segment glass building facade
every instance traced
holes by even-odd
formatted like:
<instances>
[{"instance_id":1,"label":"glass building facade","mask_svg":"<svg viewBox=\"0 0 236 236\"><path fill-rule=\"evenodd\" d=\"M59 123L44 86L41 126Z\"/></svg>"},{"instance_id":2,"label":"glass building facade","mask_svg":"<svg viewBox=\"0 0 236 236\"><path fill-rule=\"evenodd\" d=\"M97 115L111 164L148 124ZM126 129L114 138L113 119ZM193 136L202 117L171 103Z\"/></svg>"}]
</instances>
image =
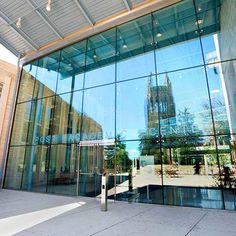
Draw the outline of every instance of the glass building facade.
<instances>
[{"instance_id":1,"label":"glass building facade","mask_svg":"<svg viewBox=\"0 0 236 236\"><path fill-rule=\"evenodd\" d=\"M105 169L108 173L109 197L116 200L135 202L190 206L235 210L236 148L236 0L186 0L95 35L24 65L21 76L9 148L4 184L5 188L42 192L100 197L101 175Z\"/></svg>"}]
</instances>

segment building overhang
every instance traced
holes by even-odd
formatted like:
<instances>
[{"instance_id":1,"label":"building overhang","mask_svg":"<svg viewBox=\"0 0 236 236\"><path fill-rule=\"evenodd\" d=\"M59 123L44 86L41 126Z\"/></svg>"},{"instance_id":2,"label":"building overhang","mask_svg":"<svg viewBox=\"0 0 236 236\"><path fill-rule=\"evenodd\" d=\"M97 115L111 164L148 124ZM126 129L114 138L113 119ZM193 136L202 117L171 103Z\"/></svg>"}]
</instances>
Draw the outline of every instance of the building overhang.
<instances>
[{"instance_id":1,"label":"building overhang","mask_svg":"<svg viewBox=\"0 0 236 236\"><path fill-rule=\"evenodd\" d=\"M20 59L20 66L27 63L40 57L42 57L50 53L77 42L91 36L109 29L126 22L130 21L134 19L152 12L166 7L182 1L183 0L149 0L139 4L138 4L131 9L126 9L122 11L103 20L97 22L76 32L72 33L65 37L51 42L44 46L39 48L36 50L28 52L25 56Z\"/></svg>"}]
</instances>

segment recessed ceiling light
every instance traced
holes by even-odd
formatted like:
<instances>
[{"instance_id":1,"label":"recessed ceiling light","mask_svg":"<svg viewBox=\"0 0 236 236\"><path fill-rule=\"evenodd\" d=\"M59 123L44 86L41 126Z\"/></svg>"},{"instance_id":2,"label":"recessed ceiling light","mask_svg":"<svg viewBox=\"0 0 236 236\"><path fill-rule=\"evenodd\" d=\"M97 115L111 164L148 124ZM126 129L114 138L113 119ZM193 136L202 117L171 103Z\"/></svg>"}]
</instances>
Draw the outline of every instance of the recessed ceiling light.
<instances>
[{"instance_id":1,"label":"recessed ceiling light","mask_svg":"<svg viewBox=\"0 0 236 236\"><path fill-rule=\"evenodd\" d=\"M16 27L19 28L21 28L21 17L19 17L16 23Z\"/></svg>"},{"instance_id":2,"label":"recessed ceiling light","mask_svg":"<svg viewBox=\"0 0 236 236\"><path fill-rule=\"evenodd\" d=\"M203 20L202 19L198 19L195 23L195 25L199 25L203 23Z\"/></svg>"},{"instance_id":3,"label":"recessed ceiling light","mask_svg":"<svg viewBox=\"0 0 236 236\"><path fill-rule=\"evenodd\" d=\"M125 44L124 43L122 47L125 49L127 48L127 45Z\"/></svg>"},{"instance_id":4,"label":"recessed ceiling light","mask_svg":"<svg viewBox=\"0 0 236 236\"><path fill-rule=\"evenodd\" d=\"M195 34L199 34L203 33L203 29L199 29L201 30L197 30L196 29Z\"/></svg>"},{"instance_id":5,"label":"recessed ceiling light","mask_svg":"<svg viewBox=\"0 0 236 236\"><path fill-rule=\"evenodd\" d=\"M157 37L161 37L162 35L159 31L156 35Z\"/></svg>"},{"instance_id":6,"label":"recessed ceiling light","mask_svg":"<svg viewBox=\"0 0 236 236\"><path fill-rule=\"evenodd\" d=\"M202 9L200 6L198 9L199 13Z\"/></svg>"},{"instance_id":7,"label":"recessed ceiling light","mask_svg":"<svg viewBox=\"0 0 236 236\"><path fill-rule=\"evenodd\" d=\"M48 2L46 6L46 9L49 13L51 10L51 0L48 0Z\"/></svg>"}]
</instances>

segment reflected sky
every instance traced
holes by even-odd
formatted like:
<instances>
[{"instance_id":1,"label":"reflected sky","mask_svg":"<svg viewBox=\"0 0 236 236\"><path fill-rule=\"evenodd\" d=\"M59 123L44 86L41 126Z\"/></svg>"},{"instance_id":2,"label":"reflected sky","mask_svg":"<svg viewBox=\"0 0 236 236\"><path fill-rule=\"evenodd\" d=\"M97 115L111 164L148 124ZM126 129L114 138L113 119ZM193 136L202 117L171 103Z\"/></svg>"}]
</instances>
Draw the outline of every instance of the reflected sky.
<instances>
[{"instance_id":1,"label":"reflected sky","mask_svg":"<svg viewBox=\"0 0 236 236\"><path fill-rule=\"evenodd\" d=\"M167 72L170 70L174 70L188 66L197 66L202 64L201 52L198 39L175 45L155 51L158 71L165 72L157 76L157 85L156 82L156 76L153 75L155 71L154 52L144 54L122 61L117 64L117 79L120 80L135 78L141 76L147 76L136 80L126 81L117 84L117 134L122 134L122 138L127 139L137 139L142 131L148 128L148 112L147 108L148 98L148 85L151 78L152 87L157 90L166 85L167 76L171 85L171 94L173 98L176 113L175 124L173 124L173 119L169 121L169 126L178 124L178 114L186 109L193 115L193 119L197 128L202 131L202 134L213 134L210 110L210 106L204 67L191 68L174 72ZM104 133L108 136L114 136L114 108L114 88L107 86L103 86L97 89L85 90L84 107L84 114L90 117L101 125ZM115 68L115 64L99 68L85 73L85 88L88 87L114 82ZM225 113L224 104L224 97L220 80L220 72L218 66L207 66L207 71L209 79L210 94L213 101L217 100L221 102L221 112ZM40 72L37 73L37 78L51 90L55 88L55 79L47 79L47 73L50 73L50 77L57 78L56 71L49 71L44 68L40 68ZM216 57L214 42L214 35L202 38L205 46L211 45L212 51L205 52L205 56L209 62L218 60ZM62 93L72 90L72 77L63 78L59 75L57 87L57 93ZM84 74L82 73L75 76L74 89L81 89L83 85ZM69 104L71 95L69 94L59 95L65 102ZM74 99L72 104L76 111L77 103L82 102ZM112 116L112 121L107 123L106 118ZM220 119L227 119L224 113ZM155 128L159 128L157 119ZM177 60L180 51L182 56ZM77 111L81 113L81 109Z\"/></svg>"},{"instance_id":2,"label":"reflected sky","mask_svg":"<svg viewBox=\"0 0 236 236\"><path fill-rule=\"evenodd\" d=\"M222 34L218 26L223 23L216 20L219 16L219 1L196 1L196 13L192 1L187 0L173 8L167 8L129 22L91 37L74 45L69 46L38 61L39 68L26 66L26 70L36 75L36 79L49 90L56 93L69 105L72 96L67 92L83 89L83 107L80 106L82 98L77 101L74 97L72 106L80 115L83 111L85 116L89 117L100 125L103 133L106 137L114 137L116 127L116 135L121 134L123 139L139 139L142 132L158 134L160 130L163 135L171 136L180 135L213 135L213 128L211 106L216 123L216 130L221 133L228 132L229 107L229 98L224 91L225 87L223 74L221 66L215 65L209 65L204 68L204 63L214 63L220 61L226 55L218 49L224 44ZM35 86L35 97L40 98L46 94L40 87ZM207 78L209 83L209 92L208 89ZM105 85L112 83L116 85Z\"/></svg>"}]
</instances>

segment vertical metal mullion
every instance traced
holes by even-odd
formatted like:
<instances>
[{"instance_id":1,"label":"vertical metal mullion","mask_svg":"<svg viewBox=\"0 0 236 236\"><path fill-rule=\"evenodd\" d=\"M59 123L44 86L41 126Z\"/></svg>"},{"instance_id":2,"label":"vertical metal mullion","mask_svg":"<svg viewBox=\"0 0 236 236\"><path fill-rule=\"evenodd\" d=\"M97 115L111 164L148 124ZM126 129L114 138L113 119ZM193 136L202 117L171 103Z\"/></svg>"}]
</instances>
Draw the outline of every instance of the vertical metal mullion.
<instances>
[{"instance_id":1,"label":"vertical metal mullion","mask_svg":"<svg viewBox=\"0 0 236 236\"><path fill-rule=\"evenodd\" d=\"M66 146L66 152L65 156L64 165L67 167L68 163L69 164L68 170L70 171L71 163L70 165L71 157L71 150L72 146L70 142L69 141L68 135L72 134L72 129L73 123L72 118L72 114L71 114L73 106L72 105L74 97L74 93L75 75L75 70L73 69L72 81L71 86L70 99L69 110L67 116L67 129ZM68 160L69 158L69 163L68 162L67 164Z\"/></svg>"},{"instance_id":2,"label":"vertical metal mullion","mask_svg":"<svg viewBox=\"0 0 236 236\"><path fill-rule=\"evenodd\" d=\"M118 50L118 28L116 25L115 30L115 106L114 108L115 122L114 121L115 128L114 132L115 131L114 154L114 184L115 190L114 197L114 201L116 200L116 196L117 178L116 154L116 152L117 146L116 148L117 142L117 72Z\"/></svg>"},{"instance_id":3,"label":"vertical metal mullion","mask_svg":"<svg viewBox=\"0 0 236 236\"><path fill-rule=\"evenodd\" d=\"M163 205L165 203L164 198L164 190L163 173L163 168L162 151L161 129L160 120L161 122L160 113L160 108L159 91L158 85L157 70L156 53L156 45L154 31L154 18L153 13L151 13L152 29L153 47L154 58L155 72L155 77L157 90L157 94L158 112L158 129L159 135L158 140L160 136L159 144L159 148L161 161L161 175L162 193L162 201Z\"/></svg>"},{"instance_id":4,"label":"vertical metal mullion","mask_svg":"<svg viewBox=\"0 0 236 236\"><path fill-rule=\"evenodd\" d=\"M211 97L210 92L209 80L207 71L206 66L207 66L206 63L203 50L203 46L201 34L201 30L197 21L198 19L198 15L197 11L196 4L195 0L193 0L193 2L195 14L197 25L197 29L199 33L199 38L201 50L202 57L204 65L204 69L206 81L207 86L208 96L210 107L211 116L213 128L215 144L216 146L217 163L218 165L219 173L219 175L221 171L220 166L219 156L217 140L216 135L216 131L214 119L214 115L213 113ZM223 208L224 210L225 208L225 203L224 198L223 187L219 188L221 189ZM222 181L220 177L220 183L222 186Z\"/></svg>"},{"instance_id":5,"label":"vertical metal mullion","mask_svg":"<svg viewBox=\"0 0 236 236\"><path fill-rule=\"evenodd\" d=\"M84 104L84 98L85 80L86 71L87 61L88 43L88 37L86 40L85 52L84 65L85 65L84 68L83 85L82 90L82 101L81 106L82 104L81 111L81 117L80 128L79 133L80 131L79 139L80 137L79 143L83 138L82 139L83 134L82 130L83 126L83 122ZM80 178L80 164L82 153L81 148L83 147L79 146L79 152L77 158L78 159L77 164L77 191L76 195L78 196L80 193L80 188L79 184Z\"/></svg>"},{"instance_id":6,"label":"vertical metal mullion","mask_svg":"<svg viewBox=\"0 0 236 236\"><path fill-rule=\"evenodd\" d=\"M81 147L79 142L76 146L76 166L77 170L76 174L77 172L76 181L77 179L76 188L76 196L78 196L79 190L79 179L80 181L79 174L80 163L80 159Z\"/></svg>"},{"instance_id":7,"label":"vertical metal mullion","mask_svg":"<svg viewBox=\"0 0 236 236\"><path fill-rule=\"evenodd\" d=\"M47 170L46 174L47 178L46 185L46 192L48 192L48 188L49 178L50 170L51 152L52 139L54 123L56 107L56 103L57 93L56 93L58 85L59 74L61 63L62 54L62 50L60 50L59 57L59 62L57 70L57 76L56 85L55 94L51 97L54 97L53 106L53 112L51 121L49 125L50 134L50 141L48 146L47 147L47 153L48 157L46 170Z\"/></svg>"}]
</instances>

